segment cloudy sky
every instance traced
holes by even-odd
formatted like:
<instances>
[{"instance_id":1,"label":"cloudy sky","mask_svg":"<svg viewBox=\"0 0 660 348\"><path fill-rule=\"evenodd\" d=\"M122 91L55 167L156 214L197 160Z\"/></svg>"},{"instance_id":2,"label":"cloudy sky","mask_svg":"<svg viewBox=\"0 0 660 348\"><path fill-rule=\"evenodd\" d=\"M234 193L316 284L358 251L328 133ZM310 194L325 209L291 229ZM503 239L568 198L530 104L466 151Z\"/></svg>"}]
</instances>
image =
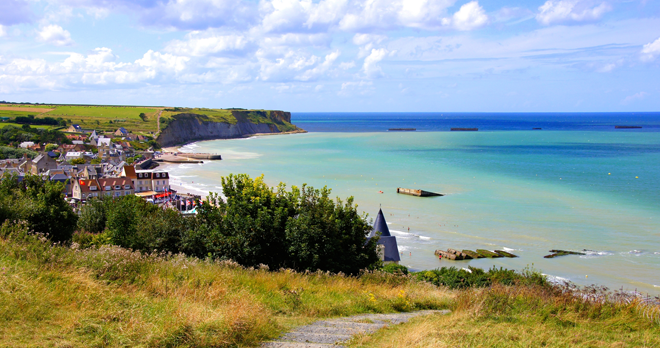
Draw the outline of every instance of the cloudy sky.
<instances>
[{"instance_id":1,"label":"cloudy sky","mask_svg":"<svg viewBox=\"0 0 660 348\"><path fill-rule=\"evenodd\" d=\"M660 2L655 0L495 0L491 1L437 0L0 0L0 100L36 102L262 108L304 111L660 111Z\"/></svg>"}]
</instances>

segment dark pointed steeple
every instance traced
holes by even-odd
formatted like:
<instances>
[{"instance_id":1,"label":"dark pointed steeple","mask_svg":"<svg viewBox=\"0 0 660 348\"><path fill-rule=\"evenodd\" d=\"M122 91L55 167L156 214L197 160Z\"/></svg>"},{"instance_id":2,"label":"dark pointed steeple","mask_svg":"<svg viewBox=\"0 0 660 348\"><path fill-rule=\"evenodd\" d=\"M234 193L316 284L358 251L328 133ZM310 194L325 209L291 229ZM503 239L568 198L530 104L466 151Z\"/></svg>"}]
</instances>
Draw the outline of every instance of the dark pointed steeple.
<instances>
[{"instance_id":1,"label":"dark pointed steeple","mask_svg":"<svg viewBox=\"0 0 660 348\"><path fill-rule=\"evenodd\" d=\"M373 233L375 234L377 232L381 232L381 236L391 236L390 232L381 209L379 209L374 225Z\"/></svg>"},{"instance_id":2,"label":"dark pointed steeple","mask_svg":"<svg viewBox=\"0 0 660 348\"><path fill-rule=\"evenodd\" d=\"M398 263L400 259L397 242L395 237L391 235L383 214L381 208L378 213L371 233L370 234L370 238L375 236L377 232L381 232L381 236L379 237L378 244L383 246L383 262L393 262Z\"/></svg>"}]
</instances>

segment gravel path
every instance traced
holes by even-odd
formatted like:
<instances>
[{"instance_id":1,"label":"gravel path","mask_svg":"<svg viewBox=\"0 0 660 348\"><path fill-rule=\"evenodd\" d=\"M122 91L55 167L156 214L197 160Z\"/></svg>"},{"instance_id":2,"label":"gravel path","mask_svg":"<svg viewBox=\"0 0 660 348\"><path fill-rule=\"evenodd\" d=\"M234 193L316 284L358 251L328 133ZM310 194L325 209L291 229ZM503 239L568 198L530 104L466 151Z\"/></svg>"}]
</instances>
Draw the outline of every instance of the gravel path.
<instances>
[{"instance_id":1,"label":"gravel path","mask_svg":"<svg viewBox=\"0 0 660 348\"><path fill-rule=\"evenodd\" d=\"M287 333L273 341L262 343L262 348L332 348L342 347L340 344L349 340L355 335L365 333L372 333L381 328L394 324L398 324L406 322L413 317L437 313L442 314L449 314L450 310L427 310L407 313L381 314L366 314L343 318L339 318L319 321L312 324L296 328L294 331Z\"/></svg>"}]
</instances>

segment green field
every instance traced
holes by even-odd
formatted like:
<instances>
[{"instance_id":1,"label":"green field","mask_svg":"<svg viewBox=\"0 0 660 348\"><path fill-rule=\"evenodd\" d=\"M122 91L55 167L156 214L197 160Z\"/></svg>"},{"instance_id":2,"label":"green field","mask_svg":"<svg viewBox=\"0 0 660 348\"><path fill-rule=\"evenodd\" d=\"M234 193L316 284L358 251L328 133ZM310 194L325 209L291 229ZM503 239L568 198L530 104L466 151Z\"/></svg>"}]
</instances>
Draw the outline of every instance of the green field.
<instances>
[{"instance_id":1,"label":"green field","mask_svg":"<svg viewBox=\"0 0 660 348\"><path fill-rule=\"evenodd\" d=\"M231 109L187 108L148 107L128 106L61 105L40 105L0 104L0 117L13 117L33 115L37 118L51 117L64 119L69 124L78 124L84 129L94 129L98 131L114 131L121 126L133 133L158 133L158 115L161 111L161 130L173 120L173 116L184 113L196 114L206 116L206 120L213 122L221 122L236 124L237 120ZM241 110L240 110L251 123L266 123L276 125L280 131L289 131L297 129L289 123L276 121L270 118L270 111L264 110ZM142 112L147 116L143 121L139 116ZM43 125L38 128L49 128ZM267 113L265 118L263 112Z\"/></svg>"},{"instance_id":2,"label":"green field","mask_svg":"<svg viewBox=\"0 0 660 348\"><path fill-rule=\"evenodd\" d=\"M168 109L164 110L161 116L161 121L167 119L171 119L172 116L183 113L189 113L208 116L209 121L218 122L224 122L232 124L236 124L237 121L230 110L219 109L197 108L176 108L176 111L167 111L173 109Z\"/></svg>"},{"instance_id":3,"label":"green field","mask_svg":"<svg viewBox=\"0 0 660 348\"><path fill-rule=\"evenodd\" d=\"M21 124L4 122L0 122L0 128L3 128L9 126L14 126L20 128L24 125ZM43 129L62 128L58 126L40 125L31 125L29 126L33 128Z\"/></svg>"},{"instance_id":4,"label":"green field","mask_svg":"<svg viewBox=\"0 0 660 348\"><path fill-rule=\"evenodd\" d=\"M4 110L0 110L0 117L9 117L13 118L18 117L25 117L30 115L34 115L35 117L41 114L42 113L31 111L22 111Z\"/></svg>"},{"instance_id":5,"label":"green field","mask_svg":"<svg viewBox=\"0 0 660 348\"><path fill-rule=\"evenodd\" d=\"M28 105L2 104L0 108L4 107L19 108L24 109L27 111L7 110L0 110L0 117L10 117L34 115L38 118L47 117L58 118L62 118L66 120L68 124L78 124L84 129L94 129L104 131L113 131L120 127L123 127L132 132L157 132L157 115L160 108L121 106L88 106L66 105ZM38 113L29 109L55 109L50 111ZM144 122L139 116L141 112L147 114L147 118Z\"/></svg>"}]
</instances>

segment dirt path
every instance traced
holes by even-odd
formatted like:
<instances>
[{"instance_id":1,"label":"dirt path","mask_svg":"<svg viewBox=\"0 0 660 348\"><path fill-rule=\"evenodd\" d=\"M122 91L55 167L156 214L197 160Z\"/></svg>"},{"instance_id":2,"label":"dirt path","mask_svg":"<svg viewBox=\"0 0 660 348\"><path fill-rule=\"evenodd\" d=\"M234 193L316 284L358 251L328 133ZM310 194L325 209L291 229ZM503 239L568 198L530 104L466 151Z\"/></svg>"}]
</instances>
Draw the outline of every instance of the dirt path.
<instances>
[{"instance_id":1,"label":"dirt path","mask_svg":"<svg viewBox=\"0 0 660 348\"><path fill-rule=\"evenodd\" d=\"M343 347L339 344L346 342L358 334L370 334L377 330L390 325L404 323L414 317L432 314L449 314L450 310L427 310L407 313L381 314L368 314L349 317L325 320L319 321L309 325L300 327L291 332L285 334L274 341L266 342L261 345L262 348L332 348Z\"/></svg>"},{"instance_id":2,"label":"dirt path","mask_svg":"<svg viewBox=\"0 0 660 348\"><path fill-rule=\"evenodd\" d=\"M157 131L159 135L160 132L160 120L161 114L163 110L161 110L163 109L159 110L157 117Z\"/></svg>"}]
</instances>

